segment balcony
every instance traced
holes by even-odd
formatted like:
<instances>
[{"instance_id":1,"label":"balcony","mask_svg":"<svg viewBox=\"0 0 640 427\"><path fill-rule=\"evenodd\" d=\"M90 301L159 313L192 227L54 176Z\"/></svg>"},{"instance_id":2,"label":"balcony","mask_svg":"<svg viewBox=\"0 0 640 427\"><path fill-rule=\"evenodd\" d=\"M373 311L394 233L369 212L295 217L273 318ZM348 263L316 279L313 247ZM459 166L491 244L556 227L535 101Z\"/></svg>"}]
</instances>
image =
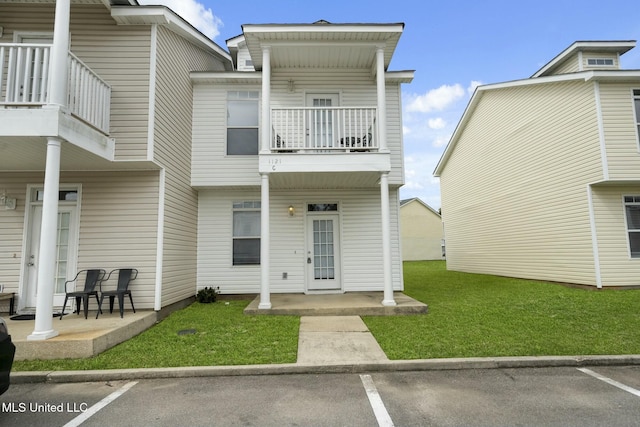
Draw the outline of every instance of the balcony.
<instances>
[{"instance_id":1,"label":"balcony","mask_svg":"<svg viewBox=\"0 0 640 427\"><path fill-rule=\"evenodd\" d=\"M51 49L51 45L35 44L0 44L0 108L10 109L23 108L38 108L49 104L49 88L52 83L49 77L49 68ZM105 135L109 135L109 124L111 89L109 85L72 53L69 53L67 106L71 115L96 129Z\"/></svg>"},{"instance_id":2,"label":"balcony","mask_svg":"<svg viewBox=\"0 0 640 427\"><path fill-rule=\"evenodd\" d=\"M344 188L372 186L377 184L381 172L390 170L390 153L381 146L376 121L377 109L373 107L303 107L286 109L271 108L271 132L270 143L267 151L261 151L259 157L259 172L271 174L271 185L275 188Z\"/></svg>"},{"instance_id":3,"label":"balcony","mask_svg":"<svg viewBox=\"0 0 640 427\"><path fill-rule=\"evenodd\" d=\"M272 131L270 149L272 153L319 153L342 152L377 152L379 148L376 126L376 108L370 107L327 107L321 108L309 107L307 108L295 108L285 109L273 108L271 114Z\"/></svg>"}]
</instances>

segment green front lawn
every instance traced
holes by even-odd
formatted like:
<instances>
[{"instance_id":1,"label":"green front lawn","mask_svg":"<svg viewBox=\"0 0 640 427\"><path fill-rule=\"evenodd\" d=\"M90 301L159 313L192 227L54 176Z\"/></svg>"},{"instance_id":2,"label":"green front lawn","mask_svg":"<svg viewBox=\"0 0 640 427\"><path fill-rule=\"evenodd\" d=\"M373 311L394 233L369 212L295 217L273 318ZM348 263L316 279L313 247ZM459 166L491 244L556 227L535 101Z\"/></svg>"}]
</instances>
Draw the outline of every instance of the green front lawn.
<instances>
[{"instance_id":1,"label":"green front lawn","mask_svg":"<svg viewBox=\"0 0 640 427\"><path fill-rule=\"evenodd\" d=\"M550 283L447 271L443 261L409 262L404 264L405 294L429 304L429 313L425 315L379 317L364 317L365 322L390 359L410 359L489 356L633 354L640 354L640 290L598 291L572 288ZM136 337L90 359L35 361L15 361L13 370L66 370L289 363L296 362L299 322L297 316L244 316L243 310L249 301L219 301L212 304L195 304L172 314L160 323ZM196 329L194 334L178 335L179 331Z\"/></svg>"},{"instance_id":2,"label":"green front lawn","mask_svg":"<svg viewBox=\"0 0 640 427\"><path fill-rule=\"evenodd\" d=\"M429 312L426 316L366 317L365 322L390 359L409 359L490 356L640 354L640 290L587 290L567 287L557 284L484 275L446 271L445 261L409 262L404 264L405 294L429 304Z\"/></svg>"}]
</instances>

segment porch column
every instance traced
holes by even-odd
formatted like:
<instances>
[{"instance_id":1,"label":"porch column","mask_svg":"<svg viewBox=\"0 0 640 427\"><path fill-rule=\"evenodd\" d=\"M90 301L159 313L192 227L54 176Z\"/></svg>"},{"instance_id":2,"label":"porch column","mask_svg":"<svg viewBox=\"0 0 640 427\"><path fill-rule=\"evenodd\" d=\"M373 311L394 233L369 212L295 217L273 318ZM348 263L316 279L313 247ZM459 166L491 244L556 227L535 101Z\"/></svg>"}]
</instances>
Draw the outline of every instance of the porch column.
<instances>
[{"instance_id":1,"label":"porch column","mask_svg":"<svg viewBox=\"0 0 640 427\"><path fill-rule=\"evenodd\" d=\"M271 67L270 60L271 46L263 46L262 51L263 56L262 77L262 121L261 148L261 152L265 153L270 151L271 130L270 109L270 83Z\"/></svg>"},{"instance_id":2,"label":"porch column","mask_svg":"<svg viewBox=\"0 0 640 427\"><path fill-rule=\"evenodd\" d=\"M56 138L49 138L47 145L45 179L39 254L37 260L37 289L35 323L34 331L26 338L30 340L45 340L57 336L58 332L53 329L53 299L55 286L57 233L60 163L61 141Z\"/></svg>"},{"instance_id":3,"label":"porch column","mask_svg":"<svg viewBox=\"0 0 640 427\"><path fill-rule=\"evenodd\" d=\"M380 179L381 195L382 246L383 252L384 291L384 297L382 303L383 306L395 306L396 303L394 299L391 269L391 243L390 222L390 218L388 172L383 172Z\"/></svg>"},{"instance_id":4,"label":"porch column","mask_svg":"<svg viewBox=\"0 0 640 427\"><path fill-rule=\"evenodd\" d=\"M269 282L270 270L269 262L270 256L270 243L269 238L270 234L269 195L269 174L261 174L261 230L260 253L261 279L261 287L259 309L270 309L272 305L270 301L270 286Z\"/></svg>"},{"instance_id":5,"label":"porch column","mask_svg":"<svg viewBox=\"0 0 640 427\"><path fill-rule=\"evenodd\" d=\"M53 329L53 301L55 281L56 258L59 185L60 175L61 139L54 137L48 137L47 146L41 231L37 270L38 274L37 283L36 314L34 331L26 339L31 340L44 340L57 336L58 332ZM60 108L66 108L67 100L67 79L70 21L70 0L57 0L55 10L54 33L50 67L50 91L49 106Z\"/></svg>"},{"instance_id":6,"label":"porch column","mask_svg":"<svg viewBox=\"0 0 640 427\"><path fill-rule=\"evenodd\" d=\"M378 128L379 150L382 152L388 152L386 124L386 93L385 78L384 55L384 45L380 45L377 47L376 58L377 104L377 108L378 112L377 117Z\"/></svg>"},{"instance_id":7,"label":"porch column","mask_svg":"<svg viewBox=\"0 0 640 427\"><path fill-rule=\"evenodd\" d=\"M67 91L68 82L67 82L69 54L69 36L70 30L69 26L70 20L70 0L56 0L55 19L54 27L53 44L51 53L50 76L50 98L49 103L64 108L67 104Z\"/></svg>"}]
</instances>

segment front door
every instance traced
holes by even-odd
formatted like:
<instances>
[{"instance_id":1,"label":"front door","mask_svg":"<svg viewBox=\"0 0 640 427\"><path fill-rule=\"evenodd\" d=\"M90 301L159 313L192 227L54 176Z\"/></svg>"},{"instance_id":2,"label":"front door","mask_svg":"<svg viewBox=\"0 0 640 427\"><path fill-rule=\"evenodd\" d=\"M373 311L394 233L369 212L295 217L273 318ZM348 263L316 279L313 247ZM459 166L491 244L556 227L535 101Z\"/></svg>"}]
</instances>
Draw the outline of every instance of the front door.
<instances>
[{"instance_id":1,"label":"front door","mask_svg":"<svg viewBox=\"0 0 640 427\"><path fill-rule=\"evenodd\" d=\"M57 226L56 251L56 267L54 281L54 298L53 305L60 308L64 301L65 288L63 283L75 275L75 257L77 245L78 226L77 215L77 191L60 191L60 195L64 199L59 201ZM26 311L31 311L35 309L36 305L40 237L42 214L42 203L39 199L41 191L33 190L33 200L30 205L29 226L29 239L25 253L27 257L25 275L23 294L24 302L22 309Z\"/></svg>"},{"instance_id":2,"label":"front door","mask_svg":"<svg viewBox=\"0 0 640 427\"><path fill-rule=\"evenodd\" d=\"M308 291L325 291L332 290L337 291L341 290L339 226L339 216L336 214L311 214L307 216L308 229L307 270L308 283L307 287Z\"/></svg>"}]
</instances>

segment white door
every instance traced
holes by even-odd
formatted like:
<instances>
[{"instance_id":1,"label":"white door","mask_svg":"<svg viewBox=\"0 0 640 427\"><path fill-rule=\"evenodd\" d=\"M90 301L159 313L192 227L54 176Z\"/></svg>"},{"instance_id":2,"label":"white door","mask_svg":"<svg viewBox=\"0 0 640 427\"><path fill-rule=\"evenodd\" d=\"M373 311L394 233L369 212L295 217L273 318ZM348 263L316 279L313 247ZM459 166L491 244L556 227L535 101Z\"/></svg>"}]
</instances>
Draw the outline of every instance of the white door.
<instances>
[{"instance_id":1,"label":"white door","mask_svg":"<svg viewBox=\"0 0 640 427\"><path fill-rule=\"evenodd\" d=\"M308 225L307 272L308 282L307 289L310 291L333 290L341 290L339 226L339 216L332 214L322 214L318 215L308 215L307 219Z\"/></svg>"},{"instance_id":2,"label":"white door","mask_svg":"<svg viewBox=\"0 0 640 427\"><path fill-rule=\"evenodd\" d=\"M307 94L307 107L313 107L310 111L307 117L308 135L308 148L325 148L329 147L333 148L337 145L334 137L337 133L335 128L336 124L334 111L330 107L335 107L339 105L339 98L338 94Z\"/></svg>"},{"instance_id":3,"label":"white door","mask_svg":"<svg viewBox=\"0 0 640 427\"><path fill-rule=\"evenodd\" d=\"M77 221L76 217L77 205L60 205L58 211L56 250L56 265L54 281L54 306L61 307L64 301L65 290L64 285L65 281L75 276L75 256L77 245ZM36 303L40 237L42 213L42 203L31 204L31 213L29 218L30 228L30 236L26 253L28 258L26 263L25 286L23 293L24 303L23 309L29 311L36 308Z\"/></svg>"}]
</instances>

